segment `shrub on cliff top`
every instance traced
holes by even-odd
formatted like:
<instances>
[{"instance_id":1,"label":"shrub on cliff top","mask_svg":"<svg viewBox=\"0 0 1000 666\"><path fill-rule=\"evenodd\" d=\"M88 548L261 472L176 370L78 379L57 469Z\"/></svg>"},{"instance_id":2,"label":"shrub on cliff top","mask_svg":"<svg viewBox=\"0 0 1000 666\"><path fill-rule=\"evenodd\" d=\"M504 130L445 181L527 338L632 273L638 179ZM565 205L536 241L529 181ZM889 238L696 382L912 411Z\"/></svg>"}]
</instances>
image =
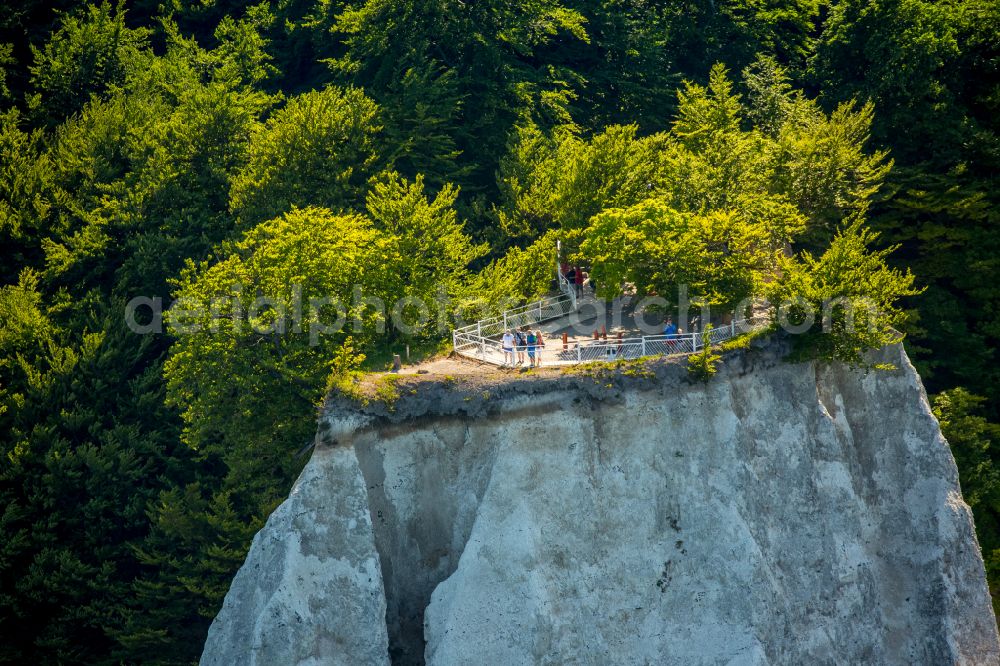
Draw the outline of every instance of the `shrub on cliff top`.
<instances>
[{"instance_id":1,"label":"shrub on cliff top","mask_svg":"<svg viewBox=\"0 0 1000 666\"><path fill-rule=\"evenodd\" d=\"M783 260L779 277L769 285L769 299L778 306L778 323L791 332L796 357L840 361L857 366L868 366L863 357L866 351L901 342L903 337L899 329L906 315L899 305L900 299L920 293L912 273L890 268L885 259L896 247L873 251L868 248L877 239L877 234L865 227L859 216L836 235L828 250L817 259L807 252Z\"/></svg>"}]
</instances>

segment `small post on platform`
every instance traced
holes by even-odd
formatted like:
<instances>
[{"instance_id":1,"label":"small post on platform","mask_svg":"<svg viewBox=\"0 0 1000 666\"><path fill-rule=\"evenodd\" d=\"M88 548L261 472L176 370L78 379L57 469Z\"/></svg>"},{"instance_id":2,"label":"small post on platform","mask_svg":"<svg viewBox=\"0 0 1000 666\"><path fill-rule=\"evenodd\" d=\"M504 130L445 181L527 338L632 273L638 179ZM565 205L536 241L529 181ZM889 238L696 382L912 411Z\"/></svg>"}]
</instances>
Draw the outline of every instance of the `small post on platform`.
<instances>
[{"instance_id":1,"label":"small post on platform","mask_svg":"<svg viewBox=\"0 0 1000 666\"><path fill-rule=\"evenodd\" d=\"M392 372L399 372L401 368L401 359L399 354L393 354Z\"/></svg>"}]
</instances>

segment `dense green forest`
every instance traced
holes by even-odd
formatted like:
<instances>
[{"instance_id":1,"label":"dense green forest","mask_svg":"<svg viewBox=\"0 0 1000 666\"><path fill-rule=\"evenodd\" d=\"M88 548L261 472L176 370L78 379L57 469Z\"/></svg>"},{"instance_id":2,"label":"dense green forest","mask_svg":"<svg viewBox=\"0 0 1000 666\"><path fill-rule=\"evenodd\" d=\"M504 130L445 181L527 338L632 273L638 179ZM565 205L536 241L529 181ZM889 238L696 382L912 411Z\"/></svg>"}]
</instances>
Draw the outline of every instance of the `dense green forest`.
<instances>
[{"instance_id":1,"label":"dense green forest","mask_svg":"<svg viewBox=\"0 0 1000 666\"><path fill-rule=\"evenodd\" d=\"M633 282L651 293L690 283L704 302L726 307L753 293L818 303L829 297L864 295L877 301L876 326L801 336L809 354L851 362L902 329L959 466L964 496L973 509L996 607L1000 597L1000 119L1000 0L701 1L613 0L272 0L250 5L224 0L90 4L74 0L25 0L0 7L0 327L0 661L23 663L190 663L198 659L207 629L254 534L287 493L313 432L316 407L329 387L361 365L373 368L402 343L433 350L442 336L430 323L400 332L363 303L350 309L354 328L326 335L319 317L278 335L269 316L304 299L333 295L349 303L355 289L387 302L406 297L437 303L432 322L489 310L507 296L531 297L548 287L556 238L594 260L599 285ZM182 304L221 301L221 315L169 310L164 331L140 336L127 325L127 304L137 296ZM243 326L232 315L263 295L273 305Z\"/></svg>"}]
</instances>

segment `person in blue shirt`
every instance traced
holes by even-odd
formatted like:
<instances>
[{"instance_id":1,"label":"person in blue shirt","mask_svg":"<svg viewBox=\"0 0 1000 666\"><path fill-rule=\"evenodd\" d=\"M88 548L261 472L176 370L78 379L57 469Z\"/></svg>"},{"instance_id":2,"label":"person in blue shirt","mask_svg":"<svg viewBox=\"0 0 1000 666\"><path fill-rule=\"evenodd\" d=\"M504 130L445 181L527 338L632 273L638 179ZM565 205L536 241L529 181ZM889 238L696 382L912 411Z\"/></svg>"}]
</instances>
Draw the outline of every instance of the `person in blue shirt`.
<instances>
[{"instance_id":1,"label":"person in blue shirt","mask_svg":"<svg viewBox=\"0 0 1000 666\"><path fill-rule=\"evenodd\" d=\"M673 322L671 317L668 317L663 331L663 335L667 336L667 338L672 340L677 338L677 327Z\"/></svg>"}]
</instances>

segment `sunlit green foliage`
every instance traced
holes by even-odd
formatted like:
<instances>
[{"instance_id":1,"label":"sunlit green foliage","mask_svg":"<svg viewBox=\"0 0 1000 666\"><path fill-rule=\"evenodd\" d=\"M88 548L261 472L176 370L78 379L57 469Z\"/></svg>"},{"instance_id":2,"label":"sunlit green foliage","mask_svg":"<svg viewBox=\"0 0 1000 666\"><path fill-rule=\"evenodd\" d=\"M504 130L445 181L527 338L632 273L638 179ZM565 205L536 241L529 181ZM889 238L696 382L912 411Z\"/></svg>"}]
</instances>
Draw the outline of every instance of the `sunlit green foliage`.
<instances>
[{"instance_id":1,"label":"sunlit green foliage","mask_svg":"<svg viewBox=\"0 0 1000 666\"><path fill-rule=\"evenodd\" d=\"M127 87L135 87L138 92L118 91L106 100L95 100L57 130L53 147L52 183L44 194L52 203L39 226L48 227L42 240L49 278L80 293L93 286L127 295L160 293L188 258L199 258L232 234L233 225L228 212L227 192L235 171L244 163L249 139L259 114L270 105L269 97L232 78L223 58L208 55L195 44L173 34L166 56L128 78ZM117 254L125 248L123 262Z\"/></svg>"},{"instance_id":2,"label":"sunlit green foliage","mask_svg":"<svg viewBox=\"0 0 1000 666\"><path fill-rule=\"evenodd\" d=\"M468 264L481 253L464 233L452 206L457 191L446 189L430 199L424 191L422 181L411 183L390 175L375 183L366 201L368 215L336 214L321 208L298 209L253 228L216 263L189 264L179 284L177 303L166 318L177 339L165 369L170 402L180 407L187 427L185 439L197 449L211 448L256 460L285 457L308 439L312 409L320 402L336 351L349 335L362 348L405 329L411 338L434 333L448 326L451 302L463 289ZM234 384L234 376L246 379Z\"/></svg>"},{"instance_id":3,"label":"sunlit green foliage","mask_svg":"<svg viewBox=\"0 0 1000 666\"><path fill-rule=\"evenodd\" d=\"M377 323L369 317L361 318L360 312L343 312L351 301L353 284L365 285L378 297L386 294L379 286L384 272L381 267L389 258L389 244L365 218L355 215L339 216L324 210L308 208L295 211L252 229L227 259L212 265L190 266L181 282L177 301L166 319L178 338L166 368L170 400L181 407L187 426L186 438L195 447L216 445L225 450L238 444L234 440L257 430L261 447L284 457L288 447L270 447L275 423L309 414L325 387L330 359L346 333L319 335L322 327L333 329L338 319L359 316L361 328L353 333L370 341ZM236 375L247 380L237 387L230 380ZM319 298L336 300L319 309ZM242 441L238 447L244 451L250 442ZM285 400L274 400L273 395L284 394ZM310 332L316 343L310 346Z\"/></svg>"},{"instance_id":4,"label":"sunlit green foliage","mask_svg":"<svg viewBox=\"0 0 1000 666\"><path fill-rule=\"evenodd\" d=\"M749 219L737 212L714 212L701 215L678 212L659 200L649 200L630 208L610 210L595 217L586 232L579 252L593 261L592 276L596 280L599 293L614 296L619 294L624 284L633 285L639 296L657 294L676 307L678 286L686 284L691 303L730 310L740 302L760 293L762 280L775 272L784 247L790 239L764 221Z\"/></svg>"},{"instance_id":5,"label":"sunlit green foliage","mask_svg":"<svg viewBox=\"0 0 1000 666\"><path fill-rule=\"evenodd\" d=\"M432 198L425 193L423 178L418 176L414 182L409 182L393 172L373 180L364 207L377 228L391 239L391 255L383 259L383 266L389 265L394 268L381 276L385 283L382 290L385 298L438 296L439 304L429 314L431 321L436 322L449 315L449 307L440 299L455 299L463 294L469 265L488 251L485 246L473 246L453 206L459 193L454 186L447 185Z\"/></svg>"},{"instance_id":6,"label":"sunlit green foliage","mask_svg":"<svg viewBox=\"0 0 1000 666\"><path fill-rule=\"evenodd\" d=\"M669 131L640 138L635 126L614 126L586 141L573 127L561 128L548 135L531 126L520 128L513 151L501 167L506 203L499 211L500 222L509 234L531 236L549 228L580 229L604 209L628 207L653 197L664 201L678 211L700 214L710 211L768 211L786 221L788 238L801 232L803 215L814 238L829 237L830 229L846 214L861 210L877 191L891 165L883 152L866 153L865 146L873 109L844 105L827 116L814 101L790 90L781 70L772 64L769 77L761 73L770 61L763 60L747 72L753 94L744 104L722 66L713 67L707 87L688 82L679 92L678 116Z\"/></svg>"},{"instance_id":7,"label":"sunlit green foliage","mask_svg":"<svg viewBox=\"0 0 1000 666\"><path fill-rule=\"evenodd\" d=\"M875 304L850 320L835 306L826 335L819 320L800 340L802 354L856 362L866 348L897 339L899 326L932 392L966 386L986 401L950 389L935 403L976 518L995 595L1000 577L995 495L997 388L1000 384L998 138L999 3L983 0L896 0L782 3L537 0L466 2L395 0L315 0L88 3L25 0L0 6L0 419L0 527L0 661L20 663L192 663L251 536L286 492L305 456L294 456L312 436L315 403L364 356L376 364L404 342L435 347L439 322L485 314L543 295L553 287L557 238L609 295L628 284L672 298L677 281L693 285L691 297L723 307L748 294L821 303L833 297ZM201 318L219 334L136 335L122 319L132 297L232 297L232 280L242 280L241 310L263 295L274 302L238 331L228 319ZM316 335L308 318L300 332L268 333L275 307L294 307L296 280L309 295L339 295L361 321L360 329ZM427 296L427 319L402 333L353 301L355 279L371 299ZM890 271L885 264L914 267L922 293L905 271ZM420 309L409 305L399 313L415 320ZM899 296L913 315L904 324Z\"/></svg>"},{"instance_id":8,"label":"sunlit green foliage","mask_svg":"<svg viewBox=\"0 0 1000 666\"><path fill-rule=\"evenodd\" d=\"M476 276L466 299L460 301L460 315L467 320L473 320L487 316L495 316L508 309L545 296L554 289L557 249L557 233L549 232L525 248L514 247L482 270Z\"/></svg>"},{"instance_id":9,"label":"sunlit green foliage","mask_svg":"<svg viewBox=\"0 0 1000 666\"><path fill-rule=\"evenodd\" d=\"M690 355L687 361L687 370L690 377L698 381L707 382L717 371L717 364L723 357L715 351L711 341L712 324L707 324L700 337L700 350Z\"/></svg>"},{"instance_id":10,"label":"sunlit green foliage","mask_svg":"<svg viewBox=\"0 0 1000 666\"><path fill-rule=\"evenodd\" d=\"M761 57L743 73L748 90L747 115L758 128L774 140L777 165L773 188L786 194L791 202L814 222L814 241L822 246L830 231L846 215L864 210L883 184L893 165L886 150L868 150L870 128L874 119L874 107L869 103L860 107L852 100L841 104L826 115L817 104L791 88L786 71L771 58Z\"/></svg>"},{"instance_id":11,"label":"sunlit green foliage","mask_svg":"<svg viewBox=\"0 0 1000 666\"><path fill-rule=\"evenodd\" d=\"M908 271L900 271L886 266L886 258L894 249L875 250L869 249L878 236L857 219L835 236L829 248L817 259L807 252L782 263L780 276L768 285L768 296L779 308L779 322L794 331L793 341L800 353L831 361L840 361L854 365L865 365L864 354L868 350L900 342L903 336L897 331L906 317L900 306L900 298L920 293L914 286L915 277Z\"/></svg>"},{"instance_id":12,"label":"sunlit green foliage","mask_svg":"<svg viewBox=\"0 0 1000 666\"><path fill-rule=\"evenodd\" d=\"M665 137L636 138L636 126L614 126L588 141L580 137L573 127L559 128L552 137L545 136L536 126L530 125L519 129L514 151L503 163L502 183L509 205L500 210L500 220L506 233L515 236L534 236L551 228L579 229L587 225L591 217L605 209L631 205L649 196L653 187L664 181L656 155L665 149Z\"/></svg>"},{"instance_id":13,"label":"sunlit green foliage","mask_svg":"<svg viewBox=\"0 0 1000 666\"><path fill-rule=\"evenodd\" d=\"M365 185L379 161L377 136L381 130L378 120L378 106L359 89L329 88L295 97L255 132L250 146L246 168L234 179L231 196L231 207L244 224L253 224L286 212L293 206L316 205L336 209L356 207L362 198Z\"/></svg>"}]
</instances>

